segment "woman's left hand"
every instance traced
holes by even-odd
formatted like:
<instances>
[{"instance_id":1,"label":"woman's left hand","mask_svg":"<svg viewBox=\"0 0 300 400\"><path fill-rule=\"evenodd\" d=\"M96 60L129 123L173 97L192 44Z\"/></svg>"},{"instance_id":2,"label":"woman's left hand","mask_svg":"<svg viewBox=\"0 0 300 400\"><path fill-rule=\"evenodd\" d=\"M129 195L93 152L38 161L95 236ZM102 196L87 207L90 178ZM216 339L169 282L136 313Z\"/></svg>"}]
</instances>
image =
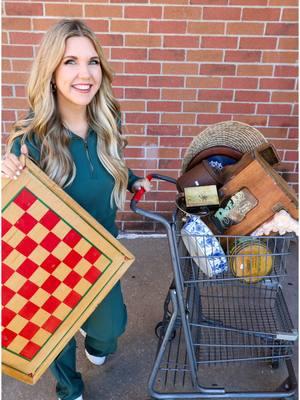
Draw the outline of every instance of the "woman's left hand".
<instances>
[{"instance_id":1,"label":"woman's left hand","mask_svg":"<svg viewBox=\"0 0 300 400\"><path fill-rule=\"evenodd\" d=\"M144 178L145 179L140 179L135 182L132 186L132 190L135 192L136 192L142 188L146 189L145 190L145 192L147 192L151 191L152 185L150 181L148 179Z\"/></svg>"}]
</instances>

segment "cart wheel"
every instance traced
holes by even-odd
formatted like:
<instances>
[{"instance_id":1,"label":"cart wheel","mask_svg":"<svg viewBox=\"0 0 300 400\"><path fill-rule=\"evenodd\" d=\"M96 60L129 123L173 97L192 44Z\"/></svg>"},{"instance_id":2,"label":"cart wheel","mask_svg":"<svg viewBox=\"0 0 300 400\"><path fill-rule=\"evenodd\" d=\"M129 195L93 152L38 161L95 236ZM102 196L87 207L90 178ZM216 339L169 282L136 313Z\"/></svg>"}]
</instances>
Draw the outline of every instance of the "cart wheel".
<instances>
[{"instance_id":1,"label":"cart wheel","mask_svg":"<svg viewBox=\"0 0 300 400\"><path fill-rule=\"evenodd\" d=\"M164 324L163 321L161 321L156 325L155 330L155 335L160 339L164 337L166 329ZM172 334L169 339L169 341L172 341L176 336L176 330L173 330Z\"/></svg>"}]
</instances>

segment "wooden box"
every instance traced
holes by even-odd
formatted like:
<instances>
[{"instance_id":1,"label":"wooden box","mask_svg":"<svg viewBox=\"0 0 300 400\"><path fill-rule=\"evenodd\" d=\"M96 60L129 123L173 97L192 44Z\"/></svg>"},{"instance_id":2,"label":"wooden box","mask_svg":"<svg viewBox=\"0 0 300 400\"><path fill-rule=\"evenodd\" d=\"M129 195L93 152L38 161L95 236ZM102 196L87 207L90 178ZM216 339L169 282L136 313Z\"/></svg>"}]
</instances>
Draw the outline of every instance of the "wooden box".
<instances>
[{"instance_id":1,"label":"wooden box","mask_svg":"<svg viewBox=\"0 0 300 400\"><path fill-rule=\"evenodd\" d=\"M69 196L43 173L40 169L27 159L26 168L17 180L3 178L2 183L2 369L5 374L27 383L34 384L39 378L85 321L134 261L134 256Z\"/></svg>"},{"instance_id":2,"label":"wooden box","mask_svg":"<svg viewBox=\"0 0 300 400\"><path fill-rule=\"evenodd\" d=\"M256 199L256 206L249 211L241 221L236 224L229 226L224 233L230 235L247 235L253 232L256 228L269 219L277 212L284 208L294 219L298 219L298 203L296 194L290 186L285 181L259 153L254 154L246 154L238 163L231 167L232 175L228 175L228 169L226 175L227 181L219 191L220 201L221 206L234 195L244 189L249 192ZM220 209L222 214L222 208Z\"/></svg>"}]
</instances>

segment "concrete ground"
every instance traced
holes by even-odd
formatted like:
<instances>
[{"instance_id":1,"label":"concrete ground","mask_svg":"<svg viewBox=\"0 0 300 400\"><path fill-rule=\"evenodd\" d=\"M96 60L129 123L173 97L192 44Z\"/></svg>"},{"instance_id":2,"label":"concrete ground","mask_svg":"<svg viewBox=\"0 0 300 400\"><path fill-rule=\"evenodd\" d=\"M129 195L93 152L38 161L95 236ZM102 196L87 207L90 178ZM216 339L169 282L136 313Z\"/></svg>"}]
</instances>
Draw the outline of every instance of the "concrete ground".
<instances>
[{"instance_id":1,"label":"concrete ground","mask_svg":"<svg viewBox=\"0 0 300 400\"><path fill-rule=\"evenodd\" d=\"M172 274L167 242L165 238L138 238L133 240L121 239L124 245L136 255L136 261L126 274L122 281L129 316L128 329L119 342L119 349L117 353L109 358L106 364L101 367L93 366L84 356L83 339L79 332L76 336L78 347L78 370L82 373L85 384L84 400L149 400L150 398L147 392L147 383L156 352L157 340L154 331L156 324L161 320L163 312L163 304L172 278ZM36 385L32 386L24 384L6 376L2 377L2 400L55 400L55 382L48 370ZM297 259L297 247L294 242L292 262L289 266L290 272L286 284L287 302L295 325L297 328L298 303L297 274L298 270ZM265 390L269 390L270 385L275 380L262 372L260 380ZM238 379L247 382L249 376L242 376ZM292 359L294 364L297 367L297 356ZM223 374L227 373L225 367Z\"/></svg>"}]
</instances>

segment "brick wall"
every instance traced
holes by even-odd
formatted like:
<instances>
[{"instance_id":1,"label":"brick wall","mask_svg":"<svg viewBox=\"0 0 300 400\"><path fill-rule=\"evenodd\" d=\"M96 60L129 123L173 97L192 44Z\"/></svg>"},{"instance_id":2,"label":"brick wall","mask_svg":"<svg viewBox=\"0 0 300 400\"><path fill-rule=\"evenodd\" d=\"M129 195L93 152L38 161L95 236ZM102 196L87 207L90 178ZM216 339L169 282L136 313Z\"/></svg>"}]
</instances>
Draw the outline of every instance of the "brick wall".
<instances>
[{"instance_id":1,"label":"brick wall","mask_svg":"<svg viewBox=\"0 0 300 400\"><path fill-rule=\"evenodd\" d=\"M3 135L7 134L13 121L26 111L25 86L28 71L40 40L45 30L62 17L82 17L97 34L115 71L114 90L123 110L123 122L128 136L129 144L126 153L128 165L138 174L142 176L154 170L177 178L184 152L194 136L199 134L207 125L226 120L238 120L255 126L276 146L283 161L282 167L290 184L297 186L297 21L297 0L135 0L131 1L113 0L25 1L3 1L2 39L3 123ZM175 194L171 186L160 182L141 204L147 209L168 214L173 207ZM128 203L125 211L119 215L121 229L136 231L156 229L153 223L142 219L128 211Z\"/></svg>"}]
</instances>

